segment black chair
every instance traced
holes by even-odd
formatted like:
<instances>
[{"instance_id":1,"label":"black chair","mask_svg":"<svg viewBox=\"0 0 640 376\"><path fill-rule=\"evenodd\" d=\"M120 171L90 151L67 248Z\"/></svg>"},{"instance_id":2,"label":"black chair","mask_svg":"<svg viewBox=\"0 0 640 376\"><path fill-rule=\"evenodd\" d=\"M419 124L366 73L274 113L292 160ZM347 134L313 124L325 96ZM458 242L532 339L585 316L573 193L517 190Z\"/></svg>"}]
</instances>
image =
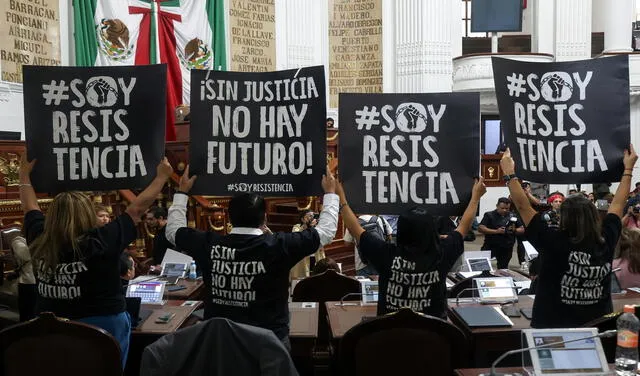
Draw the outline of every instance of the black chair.
<instances>
[{"instance_id":1,"label":"black chair","mask_svg":"<svg viewBox=\"0 0 640 376\"><path fill-rule=\"evenodd\" d=\"M0 331L0 351L3 355L0 359L0 368L3 376L48 375L83 376L87 375L98 376L114 376L122 374L122 369L119 344L110 334L99 328L86 324L58 318L53 313L42 313L39 317L24 323L17 324Z\"/></svg>"},{"instance_id":2,"label":"black chair","mask_svg":"<svg viewBox=\"0 0 640 376\"><path fill-rule=\"evenodd\" d=\"M467 341L462 331L455 326L442 319L417 313L406 307L397 312L358 324L345 333L340 346L339 360L343 368L343 374L351 376L425 375L436 376L441 375L451 376L455 368L465 368L469 355Z\"/></svg>"}]
</instances>

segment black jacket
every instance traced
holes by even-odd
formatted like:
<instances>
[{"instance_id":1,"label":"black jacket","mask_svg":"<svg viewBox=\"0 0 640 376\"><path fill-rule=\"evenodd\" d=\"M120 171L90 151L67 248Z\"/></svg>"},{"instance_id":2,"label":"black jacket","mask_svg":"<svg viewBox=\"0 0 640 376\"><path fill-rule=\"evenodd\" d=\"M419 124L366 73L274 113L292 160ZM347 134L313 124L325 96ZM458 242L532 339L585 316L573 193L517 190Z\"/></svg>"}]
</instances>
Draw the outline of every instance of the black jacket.
<instances>
[{"instance_id":1,"label":"black jacket","mask_svg":"<svg viewBox=\"0 0 640 376\"><path fill-rule=\"evenodd\" d=\"M243 324L239 324L223 318L213 318L206 321L165 336L145 348L142 358L140 376L219 375L284 375L299 375L285 347L272 331Z\"/></svg>"}]
</instances>

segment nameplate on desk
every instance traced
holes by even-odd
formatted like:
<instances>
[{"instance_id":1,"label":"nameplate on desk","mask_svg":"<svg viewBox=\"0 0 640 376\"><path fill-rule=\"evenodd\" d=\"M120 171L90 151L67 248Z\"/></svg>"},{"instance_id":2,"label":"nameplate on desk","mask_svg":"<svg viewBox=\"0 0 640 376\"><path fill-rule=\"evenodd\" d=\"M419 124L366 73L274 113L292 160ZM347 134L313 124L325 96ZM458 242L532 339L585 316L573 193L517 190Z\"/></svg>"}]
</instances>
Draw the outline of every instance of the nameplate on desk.
<instances>
[{"instance_id":1,"label":"nameplate on desk","mask_svg":"<svg viewBox=\"0 0 640 376\"><path fill-rule=\"evenodd\" d=\"M312 302L304 302L302 303L301 304L301 308L310 308L312 309L316 308L317 304L318 303Z\"/></svg>"}]
</instances>

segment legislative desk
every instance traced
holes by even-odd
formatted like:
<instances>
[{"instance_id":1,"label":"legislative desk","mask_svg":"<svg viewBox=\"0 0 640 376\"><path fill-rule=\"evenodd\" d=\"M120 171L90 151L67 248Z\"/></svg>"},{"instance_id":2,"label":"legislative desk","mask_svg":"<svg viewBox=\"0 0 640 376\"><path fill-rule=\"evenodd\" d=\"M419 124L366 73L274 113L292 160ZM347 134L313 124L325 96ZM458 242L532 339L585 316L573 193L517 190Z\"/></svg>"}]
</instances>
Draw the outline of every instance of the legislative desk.
<instances>
[{"instance_id":1,"label":"legislative desk","mask_svg":"<svg viewBox=\"0 0 640 376\"><path fill-rule=\"evenodd\" d=\"M186 287L184 289L176 291L168 291L171 285L166 286L164 295L164 299L171 300L204 300L204 285L202 279L190 280L192 279L179 279L175 285Z\"/></svg>"},{"instance_id":2,"label":"legislative desk","mask_svg":"<svg viewBox=\"0 0 640 376\"><path fill-rule=\"evenodd\" d=\"M342 306L340 302L326 302L328 320L331 331L331 335L334 342L342 338L346 332L354 326L362 322L363 317L369 317L376 316L377 308L377 304L372 304L362 305L361 302L356 302L351 301L347 302L344 302Z\"/></svg>"},{"instance_id":3,"label":"legislative desk","mask_svg":"<svg viewBox=\"0 0 640 376\"><path fill-rule=\"evenodd\" d=\"M141 309L152 310L151 315L143 322L139 324L137 328L132 330L130 346L127 363L125 371L125 375L138 375L140 366L141 357L145 347L154 342L162 336L166 334L172 333L181 328L193 325L199 320L191 315L195 310L200 308L202 302L187 306L183 306L184 301L178 300L169 300L163 305L153 305L143 304ZM158 317L165 313L175 313L175 316L167 324L159 324L155 322Z\"/></svg>"},{"instance_id":4,"label":"legislative desk","mask_svg":"<svg viewBox=\"0 0 640 376\"><path fill-rule=\"evenodd\" d=\"M489 367L494 360L504 352L522 347L521 329L530 328L530 321L523 316L510 318L514 325L509 327L470 328L466 323L452 308L456 306L455 299L449 299L448 310L448 316L451 322L462 330L469 340L471 356L470 366L479 367ZM628 290L625 294L613 294L613 306L614 312L621 312L625 304L630 304L635 305L640 304L640 294ZM514 304L517 309L526 308L532 308L533 304L532 297L525 295L521 295L518 302ZM501 364L507 366L516 366L519 358L515 357L513 359L508 358ZM459 306L470 306L479 304L462 303L466 300L461 299ZM606 353L608 344L603 341Z\"/></svg>"},{"instance_id":5,"label":"legislative desk","mask_svg":"<svg viewBox=\"0 0 640 376\"><path fill-rule=\"evenodd\" d=\"M470 368L466 369L456 369L454 374L457 376L471 376L488 375L490 372L490 368ZM496 368L496 372L503 374L517 374L526 375L527 373L520 367L509 367L505 368Z\"/></svg>"},{"instance_id":6,"label":"legislative desk","mask_svg":"<svg viewBox=\"0 0 640 376\"><path fill-rule=\"evenodd\" d=\"M314 302L289 302L290 320L290 331L291 355L295 365L301 375L309 375L313 374L313 351L318 333L318 320L319 310L318 303Z\"/></svg>"}]
</instances>

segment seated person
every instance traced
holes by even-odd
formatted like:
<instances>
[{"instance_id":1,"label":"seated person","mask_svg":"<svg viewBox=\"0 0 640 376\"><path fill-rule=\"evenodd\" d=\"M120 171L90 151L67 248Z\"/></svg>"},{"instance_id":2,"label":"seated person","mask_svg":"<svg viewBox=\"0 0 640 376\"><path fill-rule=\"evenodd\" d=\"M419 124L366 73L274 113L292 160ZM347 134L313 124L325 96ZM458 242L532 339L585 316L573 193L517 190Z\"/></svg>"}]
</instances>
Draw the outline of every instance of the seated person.
<instances>
[{"instance_id":1,"label":"seated person","mask_svg":"<svg viewBox=\"0 0 640 376\"><path fill-rule=\"evenodd\" d=\"M122 282L123 286L127 286L129 281L135 279L135 263L131 255L124 251L120 257L120 275Z\"/></svg>"},{"instance_id":2,"label":"seated person","mask_svg":"<svg viewBox=\"0 0 640 376\"><path fill-rule=\"evenodd\" d=\"M311 276L321 274L328 270L333 270L338 273L340 273L341 272L338 264L331 258L324 258L316 263L314 267L311 272Z\"/></svg>"},{"instance_id":3,"label":"seated person","mask_svg":"<svg viewBox=\"0 0 640 376\"><path fill-rule=\"evenodd\" d=\"M330 174L322 178L322 186L325 192L323 209L316 226L298 232L265 234L261 228L266 219L266 206L263 197L252 193L244 193L233 197L229 203L228 214L233 227L232 231L224 236L187 227L186 214L189 191L196 177L189 178L188 166L179 183L179 189L174 196L173 203L169 210L166 234L169 241L188 251L202 271L207 296L204 309L204 319L223 317L237 322L272 330L285 346L290 348L289 337L289 311L288 307L289 273L291 268L302 259L333 240L336 231L338 218L338 196L334 194L336 181Z\"/></svg>"},{"instance_id":4,"label":"seated person","mask_svg":"<svg viewBox=\"0 0 640 376\"><path fill-rule=\"evenodd\" d=\"M616 273L621 289L627 289L630 287L640 287L640 229L636 228L623 228L621 234L620 239L618 243L617 252L618 257L613 260L612 269L622 269Z\"/></svg>"},{"instance_id":5,"label":"seated person","mask_svg":"<svg viewBox=\"0 0 640 376\"><path fill-rule=\"evenodd\" d=\"M577 327L612 312L611 287L610 271L615 247L620 235L623 210L630 188L631 173L638 157L630 144L623 157L624 169L619 186L605 218L601 220L595 205L582 195L574 195L565 199L560 206L560 219L559 228L551 228L532 207L515 175L515 163L508 150L502 155L501 164L511 195L525 225L527 237L540 253L540 271L533 308L531 326L535 328L568 328Z\"/></svg>"},{"instance_id":6,"label":"seated person","mask_svg":"<svg viewBox=\"0 0 640 376\"><path fill-rule=\"evenodd\" d=\"M97 220L97 227L101 227L107 224L111 221L111 219L110 215L105 206L98 204L94 204L94 209L96 214Z\"/></svg>"},{"instance_id":7,"label":"seated person","mask_svg":"<svg viewBox=\"0 0 640 376\"><path fill-rule=\"evenodd\" d=\"M440 240L434 217L423 208L415 207L399 216L397 230L397 244L388 243L366 232L360 225L358 219L349 207L347 198L341 184L337 184L337 192L340 198L340 209L345 225L356 241L362 253L379 272L379 297L377 309L378 315L384 314L408 307L418 312L446 319L446 277L454 263L464 250L463 238L470 229L481 196L487 191L481 178L474 185L471 199L456 229L445 239ZM421 289L421 297L409 295L410 289Z\"/></svg>"}]
</instances>

